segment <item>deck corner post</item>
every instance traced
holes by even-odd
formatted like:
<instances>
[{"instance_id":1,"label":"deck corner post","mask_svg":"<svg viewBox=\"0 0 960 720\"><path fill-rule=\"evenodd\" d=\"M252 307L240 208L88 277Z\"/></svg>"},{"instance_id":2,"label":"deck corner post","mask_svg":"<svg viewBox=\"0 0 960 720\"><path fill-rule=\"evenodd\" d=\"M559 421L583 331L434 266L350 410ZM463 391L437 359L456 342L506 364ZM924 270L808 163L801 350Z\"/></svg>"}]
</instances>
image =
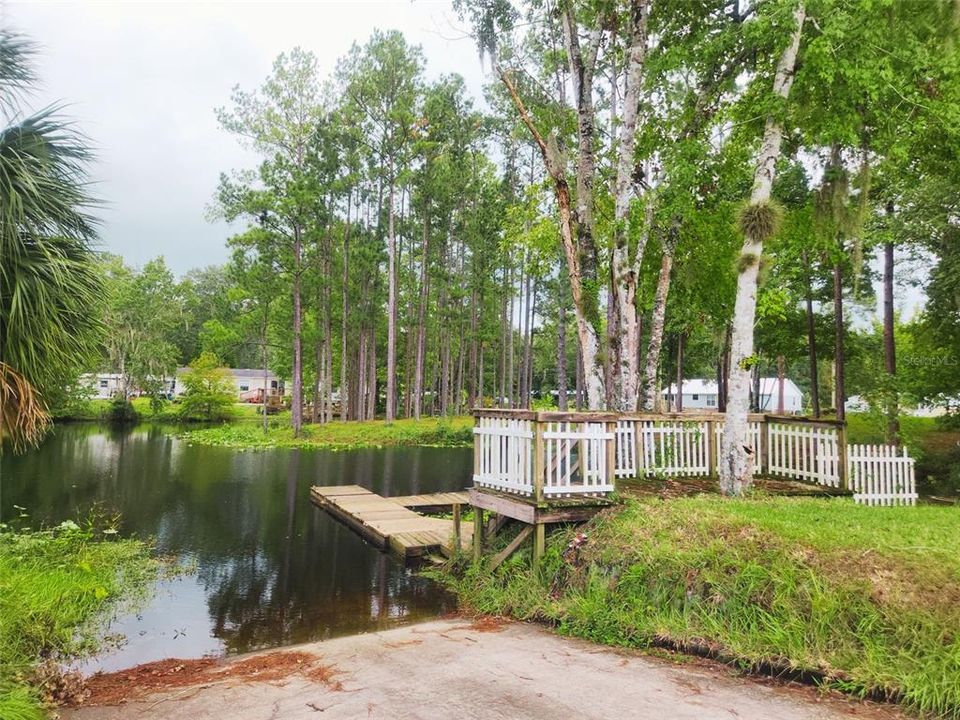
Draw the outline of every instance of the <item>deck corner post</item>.
<instances>
[{"instance_id":1,"label":"deck corner post","mask_svg":"<svg viewBox=\"0 0 960 720\"><path fill-rule=\"evenodd\" d=\"M484 513L483 509L473 504L474 521L473 530L473 559L475 564L479 564L482 558L484 534Z\"/></svg>"},{"instance_id":2,"label":"deck corner post","mask_svg":"<svg viewBox=\"0 0 960 720\"><path fill-rule=\"evenodd\" d=\"M770 420L769 415L764 414L760 422L760 447L758 451L759 456L757 461L758 475L763 476L769 473L769 436Z\"/></svg>"},{"instance_id":3,"label":"deck corner post","mask_svg":"<svg viewBox=\"0 0 960 720\"><path fill-rule=\"evenodd\" d=\"M616 456L617 430L618 424L616 420L611 420L606 422L606 431L609 436L605 441L606 457L606 484L611 487L615 487L616 483Z\"/></svg>"},{"instance_id":4,"label":"deck corner post","mask_svg":"<svg viewBox=\"0 0 960 720\"><path fill-rule=\"evenodd\" d=\"M532 421L534 434L533 481L534 500L538 503L544 502L544 487L545 465L544 451L543 422L538 418Z\"/></svg>"}]
</instances>

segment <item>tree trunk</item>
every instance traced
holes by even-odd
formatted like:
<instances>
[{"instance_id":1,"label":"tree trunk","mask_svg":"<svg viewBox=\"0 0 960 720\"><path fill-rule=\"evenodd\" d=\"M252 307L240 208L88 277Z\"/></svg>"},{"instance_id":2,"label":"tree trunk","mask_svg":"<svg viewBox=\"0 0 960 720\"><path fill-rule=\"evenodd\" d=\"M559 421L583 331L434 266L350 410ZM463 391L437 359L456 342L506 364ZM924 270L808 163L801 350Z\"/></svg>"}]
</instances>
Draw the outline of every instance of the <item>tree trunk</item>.
<instances>
[{"instance_id":1,"label":"tree trunk","mask_svg":"<svg viewBox=\"0 0 960 720\"><path fill-rule=\"evenodd\" d=\"M291 417L294 436L299 437L303 422L303 376L302 353L302 326L301 281L302 239L299 227L294 227L294 262L293 285L293 349L292 408Z\"/></svg>"},{"instance_id":2,"label":"tree trunk","mask_svg":"<svg viewBox=\"0 0 960 720\"><path fill-rule=\"evenodd\" d=\"M396 330L397 315L396 258L396 241L394 220L395 210L395 181L393 173L393 162L391 158L390 169L390 177L388 197L388 321L386 379L386 397L385 420L390 423L396 418Z\"/></svg>"},{"instance_id":3,"label":"tree trunk","mask_svg":"<svg viewBox=\"0 0 960 720\"><path fill-rule=\"evenodd\" d=\"M647 233L641 234L634 261L630 256L630 204L640 188L635 179L634 151L640 96L646 53L649 6L647 0L632 0L631 5L631 35L619 138L615 184L614 243L610 266L610 295L611 321L608 326L608 341L611 370L610 394L614 408L622 412L634 412L639 406L640 379L639 354L640 340L640 325L636 305L637 284ZM652 202L648 202L647 222L652 223Z\"/></svg>"},{"instance_id":4,"label":"tree trunk","mask_svg":"<svg viewBox=\"0 0 960 720\"><path fill-rule=\"evenodd\" d=\"M898 391L896 384L896 353L894 328L894 243L887 241L884 245L884 272L883 281L884 293L883 304L884 308L883 327L884 365L887 377L886 400L885 410L887 417L886 443L895 445L899 443L900 428L899 423ZM888 213L892 214L892 208L888 208Z\"/></svg>"},{"instance_id":5,"label":"tree trunk","mask_svg":"<svg viewBox=\"0 0 960 720\"><path fill-rule=\"evenodd\" d=\"M651 321L650 334L643 378L643 394L642 409L649 412L654 411L657 397L657 378L662 346L666 306L670 283L670 276L673 262L672 251L668 248L663 252Z\"/></svg>"},{"instance_id":6,"label":"tree trunk","mask_svg":"<svg viewBox=\"0 0 960 720\"><path fill-rule=\"evenodd\" d=\"M558 208L560 232L574 306L579 345L582 351L586 390L589 408L593 410L600 409L603 402L603 379L600 361L599 335L592 321L596 318L596 299L592 294L588 297L584 289L583 280L591 277L583 271L581 264L581 248L575 236L575 223L572 212L570 190L566 175L566 168L552 137L549 146L534 124L509 75L498 64L497 71L521 117L540 149L547 171L553 182Z\"/></svg>"},{"instance_id":7,"label":"tree trunk","mask_svg":"<svg viewBox=\"0 0 960 720\"><path fill-rule=\"evenodd\" d=\"M352 190L348 193L346 218L343 241L342 299L341 342L340 385L341 421L349 420L349 406L350 398L348 376L348 315L349 261L349 253L350 215L352 195Z\"/></svg>"},{"instance_id":8,"label":"tree trunk","mask_svg":"<svg viewBox=\"0 0 960 720\"><path fill-rule=\"evenodd\" d=\"M835 327L835 364L834 379L835 409L837 421L845 422L845 401L844 342L845 338L843 308L843 290L841 265L838 261L834 267L833 276Z\"/></svg>"},{"instance_id":9,"label":"tree trunk","mask_svg":"<svg viewBox=\"0 0 960 720\"><path fill-rule=\"evenodd\" d=\"M757 280L765 236L745 235L740 257L731 344L730 390L721 447L720 478L721 491L726 495L740 495L751 482L757 448L753 447L748 425L750 367L753 363L753 337L756 309ZM766 120L763 139L756 166L750 206L755 209L768 206L782 139L782 127L778 118L770 114ZM778 62L773 88L774 94L785 100L789 97L805 16L805 5L799 1L794 13L795 26L789 44L784 50Z\"/></svg>"},{"instance_id":10,"label":"tree trunk","mask_svg":"<svg viewBox=\"0 0 960 720\"><path fill-rule=\"evenodd\" d=\"M781 415L785 413L785 359L783 355L777 355L777 374L778 388L777 411Z\"/></svg>"},{"instance_id":11,"label":"tree trunk","mask_svg":"<svg viewBox=\"0 0 960 720\"><path fill-rule=\"evenodd\" d=\"M269 361L267 339L267 325L266 318L264 318L263 329L261 335L261 339L263 379L263 396L261 400L262 426L264 434L268 434L268 406L269 384L269 371L268 367Z\"/></svg>"},{"instance_id":12,"label":"tree trunk","mask_svg":"<svg viewBox=\"0 0 960 720\"><path fill-rule=\"evenodd\" d=\"M684 355L685 333L680 332L677 339L676 384L677 388L676 397L676 411L679 413L683 411L683 377Z\"/></svg>"},{"instance_id":13,"label":"tree trunk","mask_svg":"<svg viewBox=\"0 0 960 720\"><path fill-rule=\"evenodd\" d=\"M805 292L807 336L811 384L811 404L814 418L819 418L821 413L819 396L818 365L815 326L815 318L813 308L813 301L809 257L805 251L802 256L805 268Z\"/></svg>"},{"instance_id":14,"label":"tree trunk","mask_svg":"<svg viewBox=\"0 0 960 720\"><path fill-rule=\"evenodd\" d=\"M560 286L560 297L558 301L559 312L558 317L556 379L556 387L558 395L558 409L565 412L568 408L567 395L566 335L566 317L567 313L562 283Z\"/></svg>"},{"instance_id":15,"label":"tree trunk","mask_svg":"<svg viewBox=\"0 0 960 720\"><path fill-rule=\"evenodd\" d=\"M367 409L366 413L367 419L375 419L378 399L377 364L377 359L375 329L372 326L369 330L368 346L369 377L367 383Z\"/></svg>"},{"instance_id":16,"label":"tree trunk","mask_svg":"<svg viewBox=\"0 0 960 720\"><path fill-rule=\"evenodd\" d=\"M425 212L422 247L422 260L420 278L420 295L418 308L415 371L413 398L413 414L416 419L420 418L422 413L426 342L426 309L429 297L429 281L428 266L430 227L429 209Z\"/></svg>"}]
</instances>

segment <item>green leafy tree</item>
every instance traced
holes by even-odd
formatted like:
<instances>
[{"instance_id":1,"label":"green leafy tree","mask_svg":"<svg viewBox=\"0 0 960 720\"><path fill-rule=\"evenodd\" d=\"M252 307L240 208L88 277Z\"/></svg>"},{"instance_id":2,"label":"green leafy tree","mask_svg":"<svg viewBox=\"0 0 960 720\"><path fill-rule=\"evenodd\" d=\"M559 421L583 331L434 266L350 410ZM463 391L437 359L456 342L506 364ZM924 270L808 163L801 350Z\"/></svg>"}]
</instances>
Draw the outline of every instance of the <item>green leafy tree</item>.
<instances>
[{"instance_id":1,"label":"green leafy tree","mask_svg":"<svg viewBox=\"0 0 960 720\"><path fill-rule=\"evenodd\" d=\"M193 361L181 378L185 391L181 398L180 415L185 419L211 421L227 420L232 416L236 395L229 371L221 366L219 359L211 353L205 351Z\"/></svg>"}]
</instances>

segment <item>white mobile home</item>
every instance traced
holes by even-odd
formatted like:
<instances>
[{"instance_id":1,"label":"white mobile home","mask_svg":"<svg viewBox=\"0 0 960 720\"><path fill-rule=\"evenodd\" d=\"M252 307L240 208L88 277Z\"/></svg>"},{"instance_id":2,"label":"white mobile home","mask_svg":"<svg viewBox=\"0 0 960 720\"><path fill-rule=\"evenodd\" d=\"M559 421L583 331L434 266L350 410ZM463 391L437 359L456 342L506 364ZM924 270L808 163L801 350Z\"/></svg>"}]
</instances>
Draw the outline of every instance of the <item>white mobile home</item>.
<instances>
[{"instance_id":1,"label":"white mobile home","mask_svg":"<svg viewBox=\"0 0 960 720\"><path fill-rule=\"evenodd\" d=\"M718 410L718 387L716 381L701 379L689 379L682 382L682 405L684 410ZM777 377L769 377L760 379L760 411L770 413L778 412L779 384ZM803 407L803 395L798 386L791 379L784 378L784 412L790 414L801 414ZM672 409L675 405L677 387L675 383L663 390L664 401Z\"/></svg>"},{"instance_id":2,"label":"white mobile home","mask_svg":"<svg viewBox=\"0 0 960 720\"><path fill-rule=\"evenodd\" d=\"M238 400L254 402L262 399L262 392L264 385L264 372L262 368L227 368L235 384ZM285 388L283 380L273 373L268 371L267 376L268 395L285 395ZM190 367L182 367L177 369L176 376L170 383L170 392L175 396L181 396L185 391L185 387L182 381L182 376L190 371Z\"/></svg>"},{"instance_id":3,"label":"white mobile home","mask_svg":"<svg viewBox=\"0 0 960 720\"><path fill-rule=\"evenodd\" d=\"M80 384L89 388L92 392L92 397L96 399L110 399L114 397L122 395L123 382L121 374L116 373L89 373L80 376Z\"/></svg>"}]
</instances>

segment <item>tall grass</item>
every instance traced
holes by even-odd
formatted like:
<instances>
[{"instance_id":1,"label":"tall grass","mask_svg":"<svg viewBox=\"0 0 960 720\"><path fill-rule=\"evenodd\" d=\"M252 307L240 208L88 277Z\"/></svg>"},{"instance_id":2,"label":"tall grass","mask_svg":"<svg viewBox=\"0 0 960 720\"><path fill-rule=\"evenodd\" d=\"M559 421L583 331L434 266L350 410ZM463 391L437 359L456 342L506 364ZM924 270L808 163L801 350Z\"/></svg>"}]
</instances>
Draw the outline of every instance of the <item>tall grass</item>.
<instances>
[{"instance_id":1,"label":"tall grass","mask_svg":"<svg viewBox=\"0 0 960 720\"><path fill-rule=\"evenodd\" d=\"M49 699L50 688L38 686L35 671L38 664L47 660L58 661L88 653L97 648L98 622L106 608L136 589L146 587L157 571L157 563L150 559L148 546L136 540L116 539L108 528L106 532L68 522L54 530L31 532L14 532L0 525L0 717L4 720L37 720L46 717L43 707Z\"/></svg>"},{"instance_id":2,"label":"tall grass","mask_svg":"<svg viewBox=\"0 0 960 720\"><path fill-rule=\"evenodd\" d=\"M562 531L551 536L542 574L535 576L526 569L527 557L517 557L491 575L473 568L451 581L464 600L479 610L548 621L564 632L609 644L636 647L668 645L709 650L746 667L785 668L820 678L822 682L858 695L886 696L924 712L960 719L960 533L960 512L953 507L865 508L844 500L790 499L778 498L732 501L703 496L683 500L628 502L623 509L595 520L588 529L588 542L575 561L561 555L571 535Z\"/></svg>"}]
</instances>

